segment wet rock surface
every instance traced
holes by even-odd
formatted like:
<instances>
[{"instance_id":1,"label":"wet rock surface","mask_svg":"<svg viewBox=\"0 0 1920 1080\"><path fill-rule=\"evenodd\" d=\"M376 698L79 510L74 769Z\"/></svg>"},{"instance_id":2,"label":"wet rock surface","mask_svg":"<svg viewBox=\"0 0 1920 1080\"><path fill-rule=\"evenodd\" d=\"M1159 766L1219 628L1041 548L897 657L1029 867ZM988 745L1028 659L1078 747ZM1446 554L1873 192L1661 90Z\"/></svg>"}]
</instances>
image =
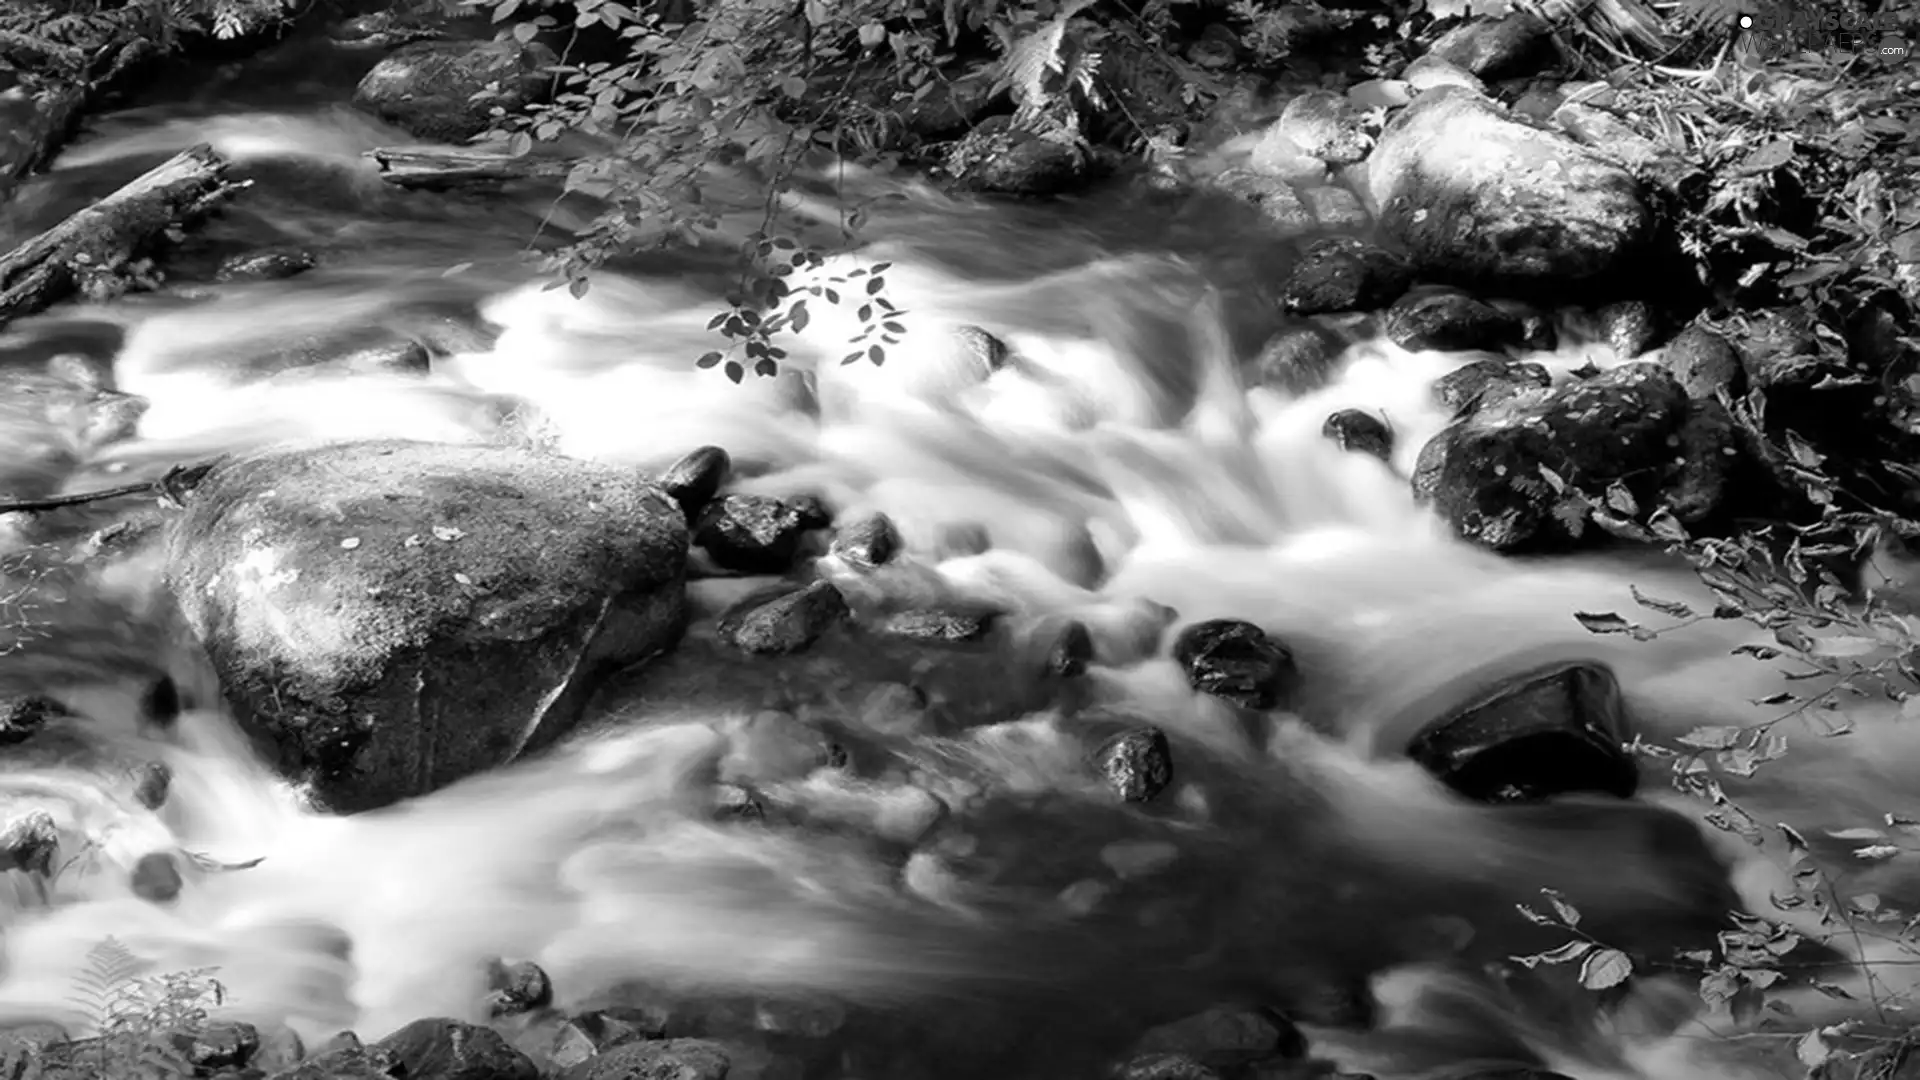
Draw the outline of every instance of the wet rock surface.
<instances>
[{"instance_id":1,"label":"wet rock surface","mask_svg":"<svg viewBox=\"0 0 1920 1080\"><path fill-rule=\"evenodd\" d=\"M538 68L554 59L551 49L510 39L496 42L422 41L401 47L380 61L362 80L354 95L354 104L422 138L457 143L484 132L492 123L491 109L497 105L514 110L538 102L551 90L551 79Z\"/></svg>"},{"instance_id":2,"label":"wet rock surface","mask_svg":"<svg viewBox=\"0 0 1920 1080\"><path fill-rule=\"evenodd\" d=\"M517 451L408 442L375 442L270 452L229 462L203 480L170 537L169 574L174 596L243 720L291 773L312 778L321 796L339 809L362 809L429 790L549 743L571 727L600 674L657 653L675 641L684 613L685 522L665 493L628 471Z\"/></svg>"},{"instance_id":3,"label":"wet rock surface","mask_svg":"<svg viewBox=\"0 0 1920 1080\"><path fill-rule=\"evenodd\" d=\"M1190 685L1196 690L1257 711L1278 707L1295 672L1291 651L1253 624L1236 620L1212 620L1191 625L1180 632L1173 645L1173 656L1185 671Z\"/></svg>"},{"instance_id":4,"label":"wet rock surface","mask_svg":"<svg viewBox=\"0 0 1920 1080\"><path fill-rule=\"evenodd\" d=\"M1393 304L1386 315L1386 334L1396 344L1411 350L1466 351L1495 351L1519 345L1524 334L1520 319L1464 293L1450 290L1428 289L1407 294Z\"/></svg>"},{"instance_id":5,"label":"wet rock surface","mask_svg":"<svg viewBox=\"0 0 1920 1080\"><path fill-rule=\"evenodd\" d=\"M818 505L757 495L726 495L705 505L694 528L693 539L720 567L742 573L759 574L784 573L797 560L805 533L829 524Z\"/></svg>"},{"instance_id":6,"label":"wet rock surface","mask_svg":"<svg viewBox=\"0 0 1920 1080\"><path fill-rule=\"evenodd\" d=\"M1582 792L1629 797L1638 789L1638 767L1625 746L1635 735L1614 673L1598 664L1575 664L1536 670L1506 680L1455 711L1430 723L1411 741L1407 752L1416 761L1467 797L1490 802L1520 802Z\"/></svg>"},{"instance_id":7,"label":"wet rock surface","mask_svg":"<svg viewBox=\"0 0 1920 1080\"><path fill-rule=\"evenodd\" d=\"M742 652L759 655L798 652L812 644L831 628L847 620L851 613L844 597L831 582L820 581L798 588L750 597L725 614L719 623L718 632L721 639Z\"/></svg>"}]
</instances>

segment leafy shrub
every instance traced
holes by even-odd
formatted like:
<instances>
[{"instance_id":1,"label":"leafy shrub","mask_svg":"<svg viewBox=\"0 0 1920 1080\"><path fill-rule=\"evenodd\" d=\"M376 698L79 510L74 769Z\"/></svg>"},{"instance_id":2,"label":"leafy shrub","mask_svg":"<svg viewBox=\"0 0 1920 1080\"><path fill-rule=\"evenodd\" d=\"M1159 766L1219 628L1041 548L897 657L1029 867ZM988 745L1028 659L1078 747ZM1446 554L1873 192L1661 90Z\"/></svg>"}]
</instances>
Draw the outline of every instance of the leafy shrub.
<instances>
[{"instance_id":1,"label":"leafy shrub","mask_svg":"<svg viewBox=\"0 0 1920 1080\"><path fill-rule=\"evenodd\" d=\"M17 1040L4 1048L0 1073L14 1080L187 1080L195 1070L181 1044L181 1036L189 1036L207 1023L210 1009L224 1002L224 990L209 968L154 975L142 974L147 966L118 940L109 936L88 952L87 967L76 980L72 1001L97 1034L84 1039L38 1047Z\"/></svg>"}]
</instances>

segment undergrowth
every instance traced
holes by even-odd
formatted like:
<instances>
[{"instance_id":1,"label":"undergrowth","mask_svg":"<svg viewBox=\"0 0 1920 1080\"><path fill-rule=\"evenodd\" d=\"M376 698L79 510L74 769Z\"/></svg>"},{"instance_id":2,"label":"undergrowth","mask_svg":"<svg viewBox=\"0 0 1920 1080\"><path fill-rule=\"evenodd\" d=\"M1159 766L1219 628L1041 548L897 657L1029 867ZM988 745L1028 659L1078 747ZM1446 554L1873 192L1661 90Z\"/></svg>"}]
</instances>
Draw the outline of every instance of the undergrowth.
<instances>
[{"instance_id":1,"label":"undergrowth","mask_svg":"<svg viewBox=\"0 0 1920 1080\"><path fill-rule=\"evenodd\" d=\"M76 978L70 1001L95 1034L83 1039L43 1043L13 1038L0 1047L0 1075L13 1080L185 1080L196 1074L189 1050L193 1034L208 1022L209 1010L223 1003L225 991L210 968L154 975L121 941L109 936L89 951L86 969Z\"/></svg>"}]
</instances>

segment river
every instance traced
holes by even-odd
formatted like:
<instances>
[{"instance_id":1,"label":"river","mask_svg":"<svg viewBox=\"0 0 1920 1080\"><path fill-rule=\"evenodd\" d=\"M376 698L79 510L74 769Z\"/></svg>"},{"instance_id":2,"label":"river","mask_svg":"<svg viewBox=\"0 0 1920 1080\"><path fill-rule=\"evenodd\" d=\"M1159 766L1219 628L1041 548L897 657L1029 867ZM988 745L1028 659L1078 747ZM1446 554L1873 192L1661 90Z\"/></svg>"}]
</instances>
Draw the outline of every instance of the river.
<instances>
[{"instance_id":1,"label":"river","mask_svg":"<svg viewBox=\"0 0 1920 1080\"><path fill-rule=\"evenodd\" d=\"M550 196L406 193L381 182L361 152L411 140L344 104L369 57L309 41L98 118L8 209L0 234L25 236L193 142L210 142L256 184L188 243L172 288L24 319L0 332L0 364L28 366L76 350L110 365L117 388L150 401L135 437L82 456L30 445L7 479L67 492L156 475L170 464L289 439L537 440L566 453L657 469L703 443L728 449L749 492L822 494L844 514L886 511L923 567L1032 617L1077 616L1110 646L1160 619L1247 618L1290 645L1307 676L1299 714L1252 733L1189 691L1166 652L1092 673L1096 687L1205 751L1220 801L1163 830L1192 862L1176 884L1248 981L1330 970L1372 937L1486 935L1551 881L1648 941L1691 919L1692 882L1719 872L1670 830L1691 821L1753 911L1786 886L1777 843L1756 848L1704 824L1651 763L1641 797L1544 808L1468 806L1401 756L1413 729L1506 674L1571 657L1611 663L1648 738L1766 718L1751 702L1785 686L1774 669L1728 653L1752 628L1718 621L1648 643L1587 634L1572 613L1633 610L1630 588L1707 603L1689 573L1651 558L1500 559L1454 540L1414 503L1405 478L1421 445L1446 422L1427 387L1463 357L1397 349L1365 318L1336 325L1348 346L1331 385L1296 397L1244 384L1238 356L1272 326L1265 296L1303 242L1264 231L1219 205L1115 192L1039 209L958 199L899 177L841 173L844 200L887 194L859 251L830 261L831 273L880 262L909 330L885 366L840 364L853 315L817 306L781 377L733 383L691 362L708 347L727 272L723 258L641 261L599 274L583 298L552 288L521 258L531 236L580 225L582 209ZM12 889L0 1014L81 1025L68 1000L88 949L110 933L164 969L217 965L236 1013L320 1035L349 1026L373 1037L424 1014L480 1019L480 965L495 955L538 960L568 1005L600 1001L635 979L676 990L825 995L913 1012L1057 981L1130 999L1124 934L1052 942L1024 922L1033 886L990 886L841 837L720 827L688 808L688 787L729 723L793 695L887 679L885 656L733 661L699 644L602 694L596 735L570 748L384 811L343 819L313 813L252 754L197 671L135 628L161 586L151 558L99 567L6 666L32 671L38 654L106 740L173 769L172 796L152 813L77 764L10 762L0 798L45 807L101 844L46 900ZM1609 1021L1580 999L1503 998L1440 967L1412 966L1380 984L1381 1024L1371 1035L1308 1028L1315 1047L1382 1078L1432 1078L1478 1058L1547 1064L1578 1080L1788 1076L1724 1017L1689 1019L1687 981L1644 980ZM1748 810L1814 838L1912 808L1917 742L1885 703L1865 703L1845 741L1793 734L1794 756L1739 788ZM1136 825L1062 801L1019 797L969 823L977 841L1046 882L1069 852L1128 837ZM1040 712L974 752L971 767L1028 793L1061 785L1060 714ZM430 373L302 368L317 349L383 327L433 343ZM174 666L193 706L165 733L135 729L127 652ZM134 898L126 876L141 853L174 847L251 869L193 872L170 906ZM315 250L321 266L287 281L216 283L206 271L224 254L279 243ZM1341 408L1373 410L1394 429L1392 463L1339 449L1320 430ZM1557 373L1620 362L1569 316L1556 352L1534 356ZM989 326L1022 360L988 379L952 339L958 324ZM976 658L942 694L962 714L1004 675ZM1843 1018L1850 1003L1806 991L1792 998L1796 1026ZM1900 859L1841 870L1895 900L1906 876ZM712 613L741 590L724 578L694 584L697 606ZM825 223L843 206L824 183L794 211ZM949 551L954 529L983 522L992 548ZM1416 892L1434 882L1466 882L1467 908ZM753 193L741 187L725 227L751 229Z\"/></svg>"}]
</instances>

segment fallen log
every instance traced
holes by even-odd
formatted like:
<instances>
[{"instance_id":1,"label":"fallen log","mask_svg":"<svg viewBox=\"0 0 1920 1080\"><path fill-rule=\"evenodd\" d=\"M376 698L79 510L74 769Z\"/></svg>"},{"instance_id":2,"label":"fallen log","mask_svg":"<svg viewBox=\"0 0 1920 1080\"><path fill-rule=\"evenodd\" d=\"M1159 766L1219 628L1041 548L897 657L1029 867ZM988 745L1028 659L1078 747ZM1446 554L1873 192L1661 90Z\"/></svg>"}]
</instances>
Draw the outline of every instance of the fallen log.
<instances>
[{"instance_id":1,"label":"fallen log","mask_svg":"<svg viewBox=\"0 0 1920 1080\"><path fill-rule=\"evenodd\" d=\"M206 144L188 148L109 195L0 257L0 326L78 294L90 299L106 299L140 286L138 262L164 240L168 232L191 224L248 183L227 177L228 162Z\"/></svg>"},{"instance_id":2,"label":"fallen log","mask_svg":"<svg viewBox=\"0 0 1920 1080\"><path fill-rule=\"evenodd\" d=\"M506 153L460 148L422 147L386 147L369 151L364 155L378 164L382 180L403 188L425 190L442 190L454 187L503 183L520 180L564 177L572 168L572 162L547 158L517 157Z\"/></svg>"}]
</instances>

